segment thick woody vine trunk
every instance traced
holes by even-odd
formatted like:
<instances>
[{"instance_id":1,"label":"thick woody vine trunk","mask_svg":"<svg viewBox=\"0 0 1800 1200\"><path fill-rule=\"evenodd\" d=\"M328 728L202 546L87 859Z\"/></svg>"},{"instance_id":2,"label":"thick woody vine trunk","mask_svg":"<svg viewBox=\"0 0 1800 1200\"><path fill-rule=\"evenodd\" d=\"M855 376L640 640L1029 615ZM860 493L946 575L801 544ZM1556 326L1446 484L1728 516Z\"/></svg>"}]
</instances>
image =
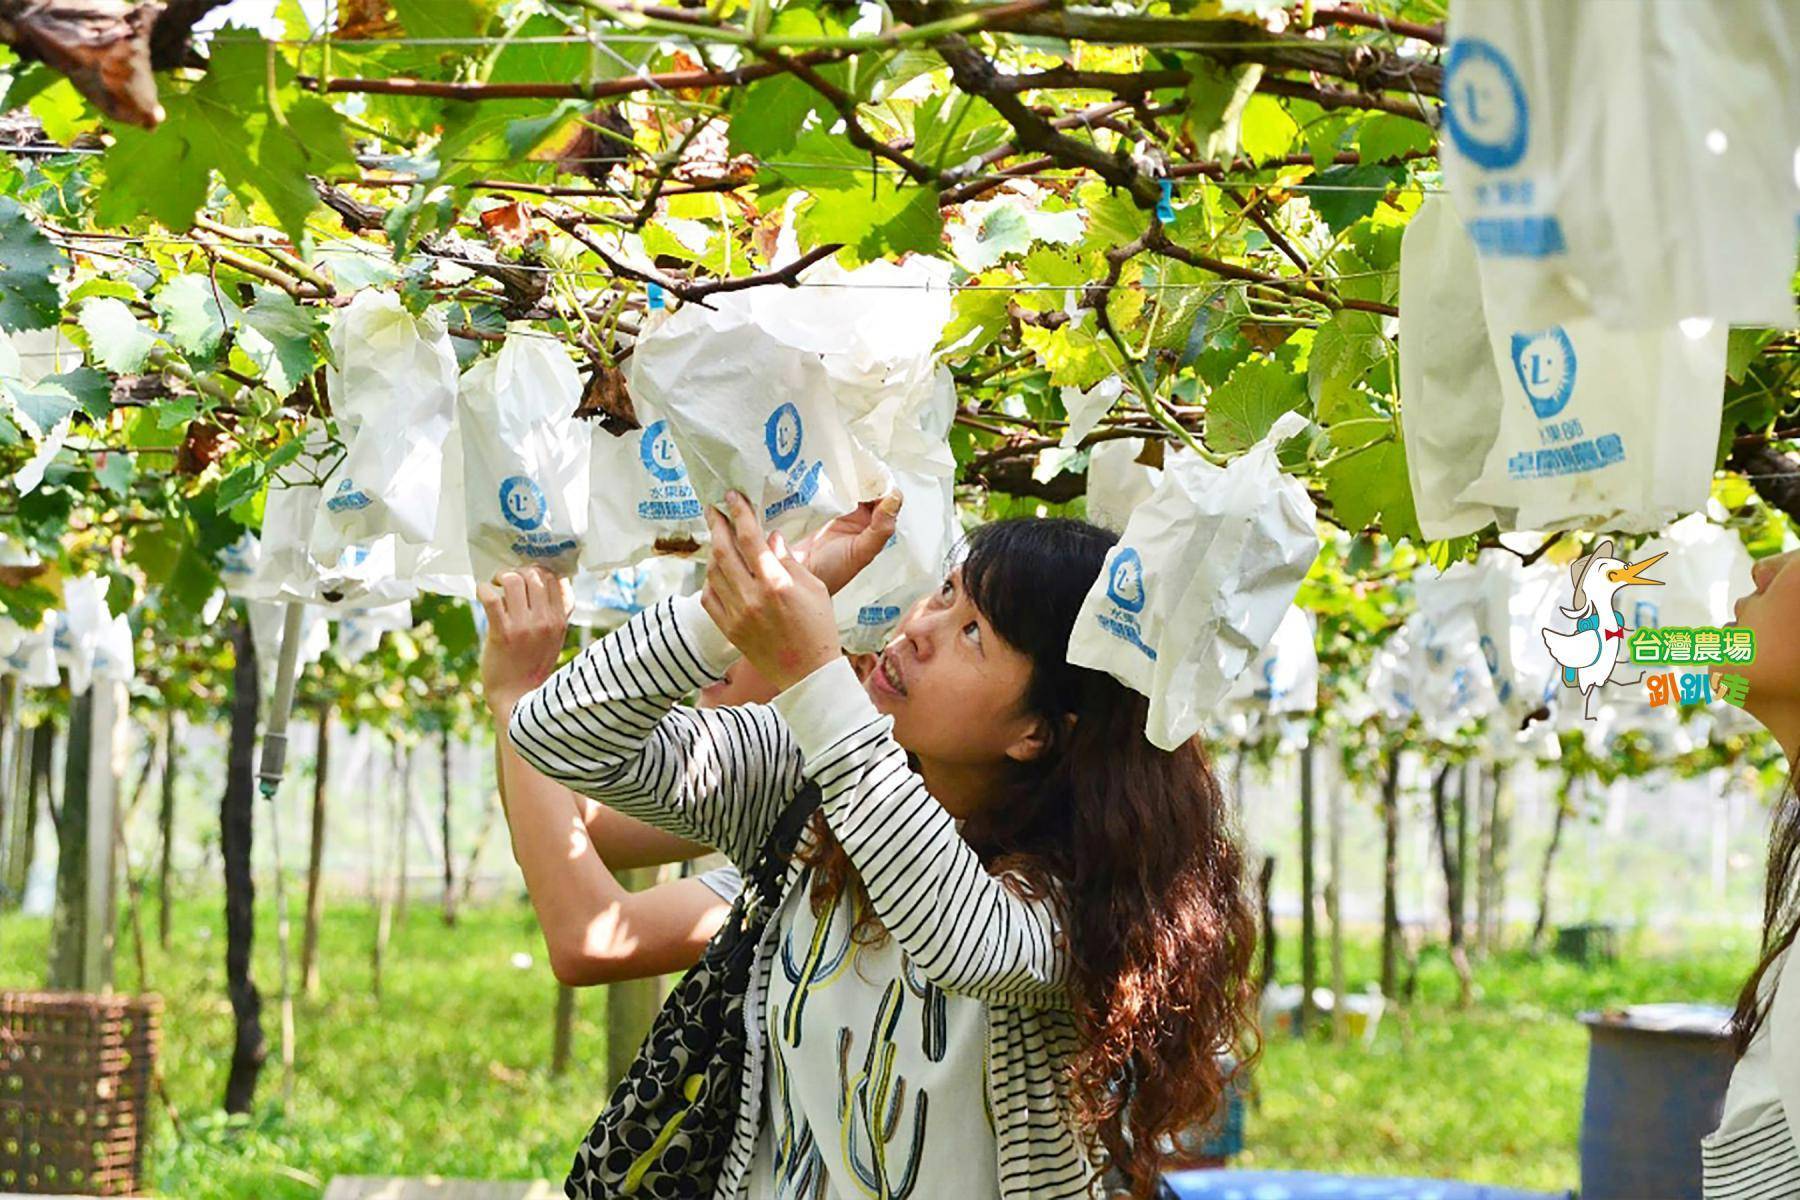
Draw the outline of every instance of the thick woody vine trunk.
<instances>
[{"instance_id":1,"label":"thick woody vine trunk","mask_svg":"<svg viewBox=\"0 0 1800 1200\"><path fill-rule=\"evenodd\" d=\"M221 841L226 893L226 968L227 990L235 1020L235 1035L223 1106L228 1113L250 1112L267 1047L260 1021L262 998L250 974L254 933L254 883L251 870L255 789L253 776L258 704L258 681L254 642L247 618L240 618L232 631L236 657L233 679L226 786L221 805Z\"/></svg>"}]
</instances>

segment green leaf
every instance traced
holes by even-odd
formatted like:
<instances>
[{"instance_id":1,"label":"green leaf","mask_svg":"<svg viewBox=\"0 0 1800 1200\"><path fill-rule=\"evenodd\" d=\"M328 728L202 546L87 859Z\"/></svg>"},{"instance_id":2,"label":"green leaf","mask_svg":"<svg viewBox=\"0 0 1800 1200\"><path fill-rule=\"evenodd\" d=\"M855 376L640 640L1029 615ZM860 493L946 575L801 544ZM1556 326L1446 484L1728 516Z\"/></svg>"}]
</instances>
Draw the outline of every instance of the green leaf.
<instances>
[{"instance_id":1,"label":"green leaf","mask_svg":"<svg viewBox=\"0 0 1800 1200\"><path fill-rule=\"evenodd\" d=\"M1317 402L1327 381L1339 381L1346 386L1357 384L1370 366L1386 359L1387 343L1381 332L1380 318L1374 314L1355 310L1342 310L1317 328L1309 356L1307 378L1309 395Z\"/></svg>"},{"instance_id":2,"label":"green leaf","mask_svg":"<svg viewBox=\"0 0 1800 1200\"><path fill-rule=\"evenodd\" d=\"M984 215L973 244L959 254L959 261L970 271L983 271L1009 254L1022 254L1031 248L1033 239L1024 213L1008 204L987 210Z\"/></svg>"},{"instance_id":3,"label":"green leaf","mask_svg":"<svg viewBox=\"0 0 1800 1200\"><path fill-rule=\"evenodd\" d=\"M481 35L491 20L496 5L489 0L391 0L396 15L407 33L415 38L474 37Z\"/></svg>"},{"instance_id":4,"label":"green leaf","mask_svg":"<svg viewBox=\"0 0 1800 1200\"><path fill-rule=\"evenodd\" d=\"M54 385L69 393L88 417L97 422L105 420L114 411L111 399L113 383L108 376L92 367L84 365L70 371L46 376L40 381L40 385Z\"/></svg>"},{"instance_id":5,"label":"green leaf","mask_svg":"<svg viewBox=\"0 0 1800 1200\"><path fill-rule=\"evenodd\" d=\"M963 289L954 295L952 320L945 327L940 344L942 349L958 355L973 354L992 342L1008 325L1008 294L1003 290Z\"/></svg>"},{"instance_id":6,"label":"green leaf","mask_svg":"<svg viewBox=\"0 0 1800 1200\"><path fill-rule=\"evenodd\" d=\"M262 483L266 476L266 464L260 460L251 460L221 479L213 499L215 511L224 514L241 502L249 498Z\"/></svg>"},{"instance_id":7,"label":"green leaf","mask_svg":"<svg viewBox=\"0 0 1800 1200\"><path fill-rule=\"evenodd\" d=\"M1751 365L1760 355L1763 348L1776 337L1777 331L1769 329L1733 328L1728 331L1726 376L1734 383L1742 383Z\"/></svg>"},{"instance_id":8,"label":"green leaf","mask_svg":"<svg viewBox=\"0 0 1800 1200\"><path fill-rule=\"evenodd\" d=\"M1409 480L1404 447L1389 426L1370 425L1371 435L1350 451L1342 451L1321 469L1326 493L1337 522L1350 531L1360 529L1379 520L1381 530L1391 539L1420 537Z\"/></svg>"},{"instance_id":9,"label":"green leaf","mask_svg":"<svg viewBox=\"0 0 1800 1200\"><path fill-rule=\"evenodd\" d=\"M67 78L60 78L33 96L29 104L30 111L39 118L45 133L51 140L61 145L68 145L89 128L98 123L100 115L75 86Z\"/></svg>"},{"instance_id":10,"label":"green leaf","mask_svg":"<svg viewBox=\"0 0 1800 1200\"><path fill-rule=\"evenodd\" d=\"M1402 168L1371 165L1335 165L1315 174L1314 181L1318 186L1300 185L1314 210L1335 233L1372 214L1383 199L1384 191L1405 176Z\"/></svg>"},{"instance_id":11,"label":"green leaf","mask_svg":"<svg viewBox=\"0 0 1800 1200\"><path fill-rule=\"evenodd\" d=\"M354 168L343 118L323 97L297 88L292 67L281 57L274 61L276 91L271 95L268 88L270 65L263 40L253 36L240 40L216 39L205 76L183 93L167 87L162 97L168 117L152 132L114 123L115 145L106 158L108 179L95 201L95 220L102 225L123 225L146 216L179 231L190 227L195 209L205 200L209 171L216 170L237 196L264 202L296 244L303 240L305 220L320 204L308 177ZM227 33L244 34L254 32L227 27Z\"/></svg>"},{"instance_id":12,"label":"green leaf","mask_svg":"<svg viewBox=\"0 0 1800 1200\"><path fill-rule=\"evenodd\" d=\"M183 429L189 423L200 415L199 399L192 394L169 396L152 409L143 410L154 415L155 423L159 430L166 431ZM179 446L184 439L179 433L170 445ZM133 445L140 444L134 441Z\"/></svg>"},{"instance_id":13,"label":"green leaf","mask_svg":"<svg viewBox=\"0 0 1800 1200\"><path fill-rule=\"evenodd\" d=\"M863 261L914 251L937 253L942 246L942 221L935 189L906 184L898 185L887 177L876 177L873 189L863 181L812 190L815 199L800 221L801 236L812 244L841 242L852 248Z\"/></svg>"},{"instance_id":14,"label":"green leaf","mask_svg":"<svg viewBox=\"0 0 1800 1200\"><path fill-rule=\"evenodd\" d=\"M805 121L819 99L818 93L797 77L784 73L753 82L734 96L728 130L729 147L733 153L749 154L761 159L780 158L793 148L802 134Z\"/></svg>"},{"instance_id":15,"label":"green leaf","mask_svg":"<svg viewBox=\"0 0 1800 1200\"><path fill-rule=\"evenodd\" d=\"M78 319L89 340L91 358L107 370L117 374L135 374L140 372L157 339L154 331L143 325L124 302L110 297L90 299L82 305Z\"/></svg>"},{"instance_id":16,"label":"green leaf","mask_svg":"<svg viewBox=\"0 0 1800 1200\"><path fill-rule=\"evenodd\" d=\"M96 456L94 471L96 480L116 497L122 498L128 494L135 474L135 468L132 455L124 452L108 451Z\"/></svg>"},{"instance_id":17,"label":"green leaf","mask_svg":"<svg viewBox=\"0 0 1800 1200\"><path fill-rule=\"evenodd\" d=\"M1079 325L1073 322L1052 330L1027 325L1020 334L1024 344L1035 352L1042 365L1051 372L1051 385L1089 388L1118 371L1113 359L1108 356L1100 337L1092 327L1094 322L1091 316Z\"/></svg>"},{"instance_id":18,"label":"green leaf","mask_svg":"<svg viewBox=\"0 0 1800 1200\"><path fill-rule=\"evenodd\" d=\"M999 146L1011 136L1011 128L986 100L958 91L933 95L919 104L914 113L914 146L911 156L928 166L941 170L956 167Z\"/></svg>"},{"instance_id":19,"label":"green leaf","mask_svg":"<svg viewBox=\"0 0 1800 1200\"><path fill-rule=\"evenodd\" d=\"M60 317L60 299L52 274L69 266L66 258L37 227L18 203L10 198L0 197L0 329L15 331L42 329L55 325Z\"/></svg>"},{"instance_id":20,"label":"green leaf","mask_svg":"<svg viewBox=\"0 0 1800 1200\"><path fill-rule=\"evenodd\" d=\"M557 137L565 126L570 126L589 105L588 101L564 100L547 114L510 121L504 127L503 136L508 153L515 159L524 159Z\"/></svg>"},{"instance_id":21,"label":"green leaf","mask_svg":"<svg viewBox=\"0 0 1800 1200\"><path fill-rule=\"evenodd\" d=\"M77 399L62 387L43 381L29 387L21 383L10 380L0 384L23 416L38 428L40 435L47 433L55 424L73 413L78 408Z\"/></svg>"},{"instance_id":22,"label":"green leaf","mask_svg":"<svg viewBox=\"0 0 1800 1200\"><path fill-rule=\"evenodd\" d=\"M1238 367L1224 383L1213 390L1208 398L1204 427L1204 440L1213 450L1228 453L1241 452L1261 439L1281 414L1305 406L1308 398L1301 377L1276 362L1246 362Z\"/></svg>"},{"instance_id":23,"label":"green leaf","mask_svg":"<svg viewBox=\"0 0 1800 1200\"><path fill-rule=\"evenodd\" d=\"M1186 90L1188 106L1184 120L1186 129L1207 159L1230 159L1237 154L1244 111L1263 74L1262 64L1249 64L1234 68L1225 68L1202 56L1185 56L1181 62L1190 72L1190 81Z\"/></svg>"},{"instance_id":24,"label":"green leaf","mask_svg":"<svg viewBox=\"0 0 1800 1200\"><path fill-rule=\"evenodd\" d=\"M1299 135L1299 127L1283 105L1274 97L1264 94L1251 96L1245 105L1241 121L1240 142L1243 152L1254 160L1260 162L1286 155Z\"/></svg>"},{"instance_id":25,"label":"green leaf","mask_svg":"<svg viewBox=\"0 0 1800 1200\"><path fill-rule=\"evenodd\" d=\"M1358 148L1364 165L1390 160L1399 161L1406 153L1431 150L1434 144L1432 131L1421 122L1388 113L1374 113L1358 127Z\"/></svg>"},{"instance_id":26,"label":"green leaf","mask_svg":"<svg viewBox=\"0 0 1800 1200\"><path fill-rule=\"evenodd\" d=\"M280 396L288 396L318 365L318 356L314 346L314 338L321 328L319 318L311 309L300 306L286 293L273 288L257 288L255 302L242 312L244 328L239 344L264 373L265 382Z\"/></svg>"},{"instance_id":27,"label":"green leaf","mask_svg":"<svg viewBox=\"0 0 1800 1200\"><path fill-rule=\"evenodd\" d=\"M155 296L153 306L162 320L164 330L183 353L209 357L215 352L226 330L236 324L243 310L206 276L198 274L178 275Z\"/></svg>"}]
</instances>

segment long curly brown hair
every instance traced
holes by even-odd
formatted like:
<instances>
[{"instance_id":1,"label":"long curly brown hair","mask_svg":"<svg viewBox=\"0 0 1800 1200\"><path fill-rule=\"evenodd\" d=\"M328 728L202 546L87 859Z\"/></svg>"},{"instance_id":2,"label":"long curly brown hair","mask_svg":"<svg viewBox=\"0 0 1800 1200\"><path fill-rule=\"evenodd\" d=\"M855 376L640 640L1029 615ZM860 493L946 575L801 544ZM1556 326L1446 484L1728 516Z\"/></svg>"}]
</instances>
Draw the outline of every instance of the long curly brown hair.
<instances>
[{"instance_id":1,"label":"long curly brown hair","mask_svg":"<svg viewBox=\"0 0 1800 1200\"><path fill-rule=\"evenodd\" d=\"M1258 1056L1251 967L1257 922L1225 799L1198 738L1166 753L1145 740L1148 701L1105 674L1067 663L1067 646L1080 606L1117 537L1087 522L1058 518L1023 518L990 523L969 534L961 585L1000 637L1032 659L1032 675L1021 704L1044 719L1053 736L1046 753L1019 767L1000 798L962 830L987 867L1023 894L1052 897L1063 908L1080 1050L1067 1065L1074 1121L1128 1177L1133 1196L1151 1197L1162 1171L1181 1164L1178 1136L1221 1112L1228 1078L1219 1056L1235 1052L1243 1070ZM810 898L816 913L848 887L857 903L857 940L876 943L886 936L843 849L816 812L797 856L811 868Z\"/></svg>"}]
</instances>

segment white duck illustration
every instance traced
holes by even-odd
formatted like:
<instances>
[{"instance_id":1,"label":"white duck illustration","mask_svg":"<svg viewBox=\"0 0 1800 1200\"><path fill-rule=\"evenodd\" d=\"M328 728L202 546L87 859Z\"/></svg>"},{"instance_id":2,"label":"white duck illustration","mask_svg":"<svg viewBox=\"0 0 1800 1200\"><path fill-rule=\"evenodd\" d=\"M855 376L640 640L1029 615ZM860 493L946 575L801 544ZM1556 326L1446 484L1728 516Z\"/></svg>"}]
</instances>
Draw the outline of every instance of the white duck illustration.
<instances>
[{"instance_id":1,"label":"white duck illustration","mask_svg":"<svg viewBox=\"0 0 1800 1200\"><path fill-rule=\"evenodd\" d=\"M1630 684L1640 681L1644 673L1640 670L1635 677L1614 677L1626 646L1625 628L1621 614L1613 605L1617 591L1634 584L1660 585L1663 581L1641 577L1641 573L1665 556L1666 551L1629 565L1612 554L1612 540L1603 538L1590 554L1577 559L1570 567L1574 586L1572 607L1559 609L1564 616L1577 620L1573 634L1544 629L1541 634L1552 657L1562 668L1562 684L1579 689L1584 698L1584 717L1592 721L1591 700L1599 686L1608 682Z\"/></svg>"}]
</instances>

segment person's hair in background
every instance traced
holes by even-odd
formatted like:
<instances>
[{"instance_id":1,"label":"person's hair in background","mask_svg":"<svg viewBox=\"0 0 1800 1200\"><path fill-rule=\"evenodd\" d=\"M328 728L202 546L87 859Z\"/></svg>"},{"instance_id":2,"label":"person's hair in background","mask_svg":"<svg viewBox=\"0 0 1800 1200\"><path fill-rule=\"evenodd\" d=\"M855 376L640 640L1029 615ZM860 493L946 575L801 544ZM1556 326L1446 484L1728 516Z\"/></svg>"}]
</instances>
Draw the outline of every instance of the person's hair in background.
<instances>
[{"instance_id":1,"label":"person's hair in background","mask_svg":"<svg viewBox=\"0 0 1800 1200\"><path fill-rule=\"evenodd\" d=\"M996 633L1032 662L1024 703L1050 733L1044 752L1016 764L998 799L967 819L962 833L988 868L1024 892L1061 898L1081 1042L1070 1066L1075 1120L1092 1131L1141 1196L1153 1194L1156 1177L1173 1160L1175 1135L1222 1110L1226 1077L1217 1055L1237 1050L1254 1059L1252 959L1257 927L1225 798L1197 738L1168 753L1145 738L1149 700L1101 672L1070 665L1065 654L1077 614L1117 535L1070 518L990 522L969 534L959 584ZM856 904L856 938L875 943L885 936L842 849L816 813L798 856L813 868L811 899L816 913L848 887Z\"/></svg>"},{"instance_id":2,"label":"person's hair in background","mask_svg":"<svg viewBox=\"0 0 1800 1200\"><path fill-rule=\"evenodd\" d=\"M1800 797L1795 792L1800 783L1800 552L1791 552L1759 560L1752 569L1757 591L1737 602L1735 624L1755 631L1756 653L1753 662L1716 668L1714 674L1738 673L1750 683L1744 705L1778 740L1790 763L1790 775L1771 813L1771 836L1765 883L1763 933L1760 960L1739 995L1732 1021L1738 1055L1745 1053L1767 1015L1767 997L1760 994L1762 982L1773 964L1794 942L1800 929Z\"/></svg>"}]
</instances>

